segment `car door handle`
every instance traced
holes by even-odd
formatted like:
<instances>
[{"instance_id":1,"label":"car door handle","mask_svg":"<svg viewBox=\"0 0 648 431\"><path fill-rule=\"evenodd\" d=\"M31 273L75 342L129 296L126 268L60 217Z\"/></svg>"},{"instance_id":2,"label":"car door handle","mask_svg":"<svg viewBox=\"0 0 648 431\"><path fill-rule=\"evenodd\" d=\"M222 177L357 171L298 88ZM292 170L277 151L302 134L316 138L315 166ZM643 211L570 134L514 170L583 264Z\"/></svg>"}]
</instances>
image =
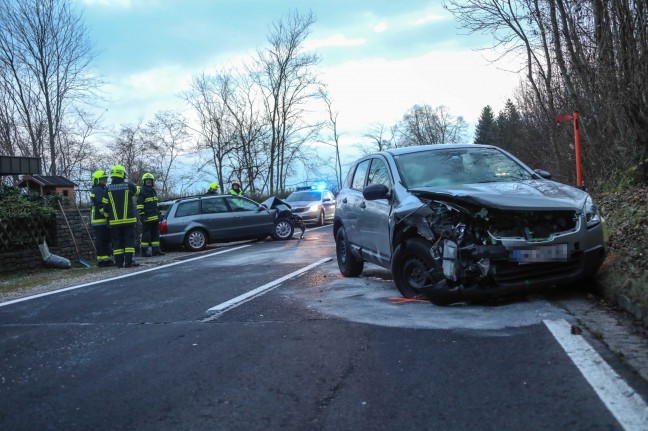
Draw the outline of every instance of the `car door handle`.
<instances>
[{"instance_id":1,"label":"car door handle","mask_svg":"<svg viewBox=\"0 0 648 431\"><path fill-rule=\"evenodd\" d=\"M366 208L366 204L364 201L359 205L360 207L360 208L364 209Z\"/></svg>"},{"instance_id":2,"label":"car door handle","mask_svg":"<svg viewBox=\"0 0 648 431\"><path fill-rule=\"evenodd\" d=\"M346 204L347 202L348 204L347 198L344 198L342 201L342 203Z\"/></svg>"}]
</instances>

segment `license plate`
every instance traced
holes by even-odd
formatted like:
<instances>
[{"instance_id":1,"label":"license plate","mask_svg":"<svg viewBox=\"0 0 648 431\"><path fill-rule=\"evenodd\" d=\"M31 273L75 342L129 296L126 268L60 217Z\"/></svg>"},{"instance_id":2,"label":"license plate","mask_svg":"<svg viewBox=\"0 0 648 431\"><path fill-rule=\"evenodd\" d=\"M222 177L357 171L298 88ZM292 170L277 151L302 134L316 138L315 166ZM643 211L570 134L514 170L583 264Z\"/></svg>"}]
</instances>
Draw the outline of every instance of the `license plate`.
<instances>
[{"instance_id":1,"label":"license plate","mask_svg":"<svg viewBox=\"0 0 648 431\"><path fill-rule=\"evenodd\" d=\"M511 251L511 260L521 263L532 263L555 262L564 262L569 259L568 248L568 244L555 244L553 245L536 246L523 249L515 249Z\"/></svg>"}]
</instances>

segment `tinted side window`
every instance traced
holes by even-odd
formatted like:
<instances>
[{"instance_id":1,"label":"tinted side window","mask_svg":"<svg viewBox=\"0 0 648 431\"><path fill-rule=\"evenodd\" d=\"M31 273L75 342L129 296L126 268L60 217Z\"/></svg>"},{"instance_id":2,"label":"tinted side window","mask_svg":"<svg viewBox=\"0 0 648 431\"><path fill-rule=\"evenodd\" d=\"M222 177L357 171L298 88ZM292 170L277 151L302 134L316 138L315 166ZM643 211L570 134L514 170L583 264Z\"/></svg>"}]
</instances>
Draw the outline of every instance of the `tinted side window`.
<instances>
[{"instance_id":1,"label":"tinted side window","mask_svg":"<svg viewBox=\"0 0 648 431\"><path fill-rule=\"evenodd\" d=\"M209 199L203 199L202 203L203 213L219 213L228 212L228 208L225 202L224 198L213 198Z\"/></svg>"},{"instance_id":2,"label":"tinted side window","mask_svg":"<svg viewBox=\"0 0 648 431\"><path fill-rule=\"evenodd\" d=\"M175 216L180 217L188 216L200 214L200 201L196 201L184 202L179 204Z\"/></svg>"},{"instance_id":3,"label":"tinted side window","mask_svg":"<svg viewBox=\"0 0 648 431\"><path fill-rule=\"evenodd\" d=\"M358 164L351 184L351 188L357 190L362 191L364 188L366 173L368 169L370 160L365 160Z\"/></svg>"},{"instance_id":4,"label":"tinted side window","mask_svg":"<svg viewBox=\"0 0 648 431\"><path fill-rule=\"evenodd\" d=\"M389 170L385 162L381 159L376 158L372 160L371 169L370 169L367 181L367 185L372 184L382 184L386 186L391 189L391 179Z\"/></svg>"}]
</instances>

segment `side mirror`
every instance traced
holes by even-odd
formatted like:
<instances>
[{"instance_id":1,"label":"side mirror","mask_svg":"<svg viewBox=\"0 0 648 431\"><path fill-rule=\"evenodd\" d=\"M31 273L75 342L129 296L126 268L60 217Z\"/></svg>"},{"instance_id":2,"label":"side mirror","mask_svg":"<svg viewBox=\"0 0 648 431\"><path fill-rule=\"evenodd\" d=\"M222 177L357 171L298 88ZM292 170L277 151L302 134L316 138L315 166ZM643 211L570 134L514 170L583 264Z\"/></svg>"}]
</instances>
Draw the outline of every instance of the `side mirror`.
<instances>
[{"instance_id":1,"label":"side mirror","mask_svg":"<svg viewBox=\"0 0 648 431\"><path fill-rule=\"evenodd\" d=\"M540 169L535 169L534 172L541 177L545 179L551 179L551 174L547 171Z\"/></svg>"},{"instance_id":2,"label":"side mirror","mask_svg":"<svg viewBox=\"0 0 648 431\"><path fill-rule=\"evenodd\" d=\"M322 202L328 202L332 200L328 198L324 198L323 200L322 198Z\"/></svg>"},{"instance_id":3,"label":"side mirror","mask_svg":"<svg viewBox=\"0 0 648 431\"><path fill-rule=\"evenodd\" d=\"M387 199L390 191L388 187L382 184L369 184L363 191L363 197L367 200Z\"/></svg>"}]
</instances>

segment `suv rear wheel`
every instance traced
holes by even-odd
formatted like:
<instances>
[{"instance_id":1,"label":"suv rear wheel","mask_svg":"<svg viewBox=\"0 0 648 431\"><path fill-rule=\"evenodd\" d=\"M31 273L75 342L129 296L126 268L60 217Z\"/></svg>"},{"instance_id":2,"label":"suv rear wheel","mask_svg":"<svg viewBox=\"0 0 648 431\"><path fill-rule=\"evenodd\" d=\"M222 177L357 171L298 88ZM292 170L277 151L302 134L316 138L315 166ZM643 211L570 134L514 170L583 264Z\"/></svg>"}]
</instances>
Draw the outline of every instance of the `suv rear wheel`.
<instances>
[{"instance_id":1,"label":"suv rear wheel","mask_svg":"<svg viewBox=\"0 0 648 431\"><path fill-rule=\"evenodd\" d=\"M207 242L207 237L206 232L201 229L193 229L187 233L184 240L184 244L187 249L191 251L200 251L206 248Z\"/></svg>"},{"instance_id":2,"label":"suv rear wheel","mask_svg":"<svg viewBox=\"0 0 648 431\"><path fill-rule=\"evenodd\" d=\"M342 275L346 277L357 277L362 273L365 262L357 258L352 254L347 240L346 233L344 228L340 228L336 235L336 253L338 266Z\"/></svg>"},{"instance_id":3,"label":"suv rear wheel","mask_svg":"<svg viewBox=\"0 0 648 431\"><path fill-rule=\"evenodd\" d=\"M425 286L436 281L433 277L436 272L436 266L434 260L430 254L430 243L421 238L412 238L401 244L397 247L393 255L391 271L395 285L404 297L409 298L425 297L420 289Z\"/></svg>"}]
</instances>

